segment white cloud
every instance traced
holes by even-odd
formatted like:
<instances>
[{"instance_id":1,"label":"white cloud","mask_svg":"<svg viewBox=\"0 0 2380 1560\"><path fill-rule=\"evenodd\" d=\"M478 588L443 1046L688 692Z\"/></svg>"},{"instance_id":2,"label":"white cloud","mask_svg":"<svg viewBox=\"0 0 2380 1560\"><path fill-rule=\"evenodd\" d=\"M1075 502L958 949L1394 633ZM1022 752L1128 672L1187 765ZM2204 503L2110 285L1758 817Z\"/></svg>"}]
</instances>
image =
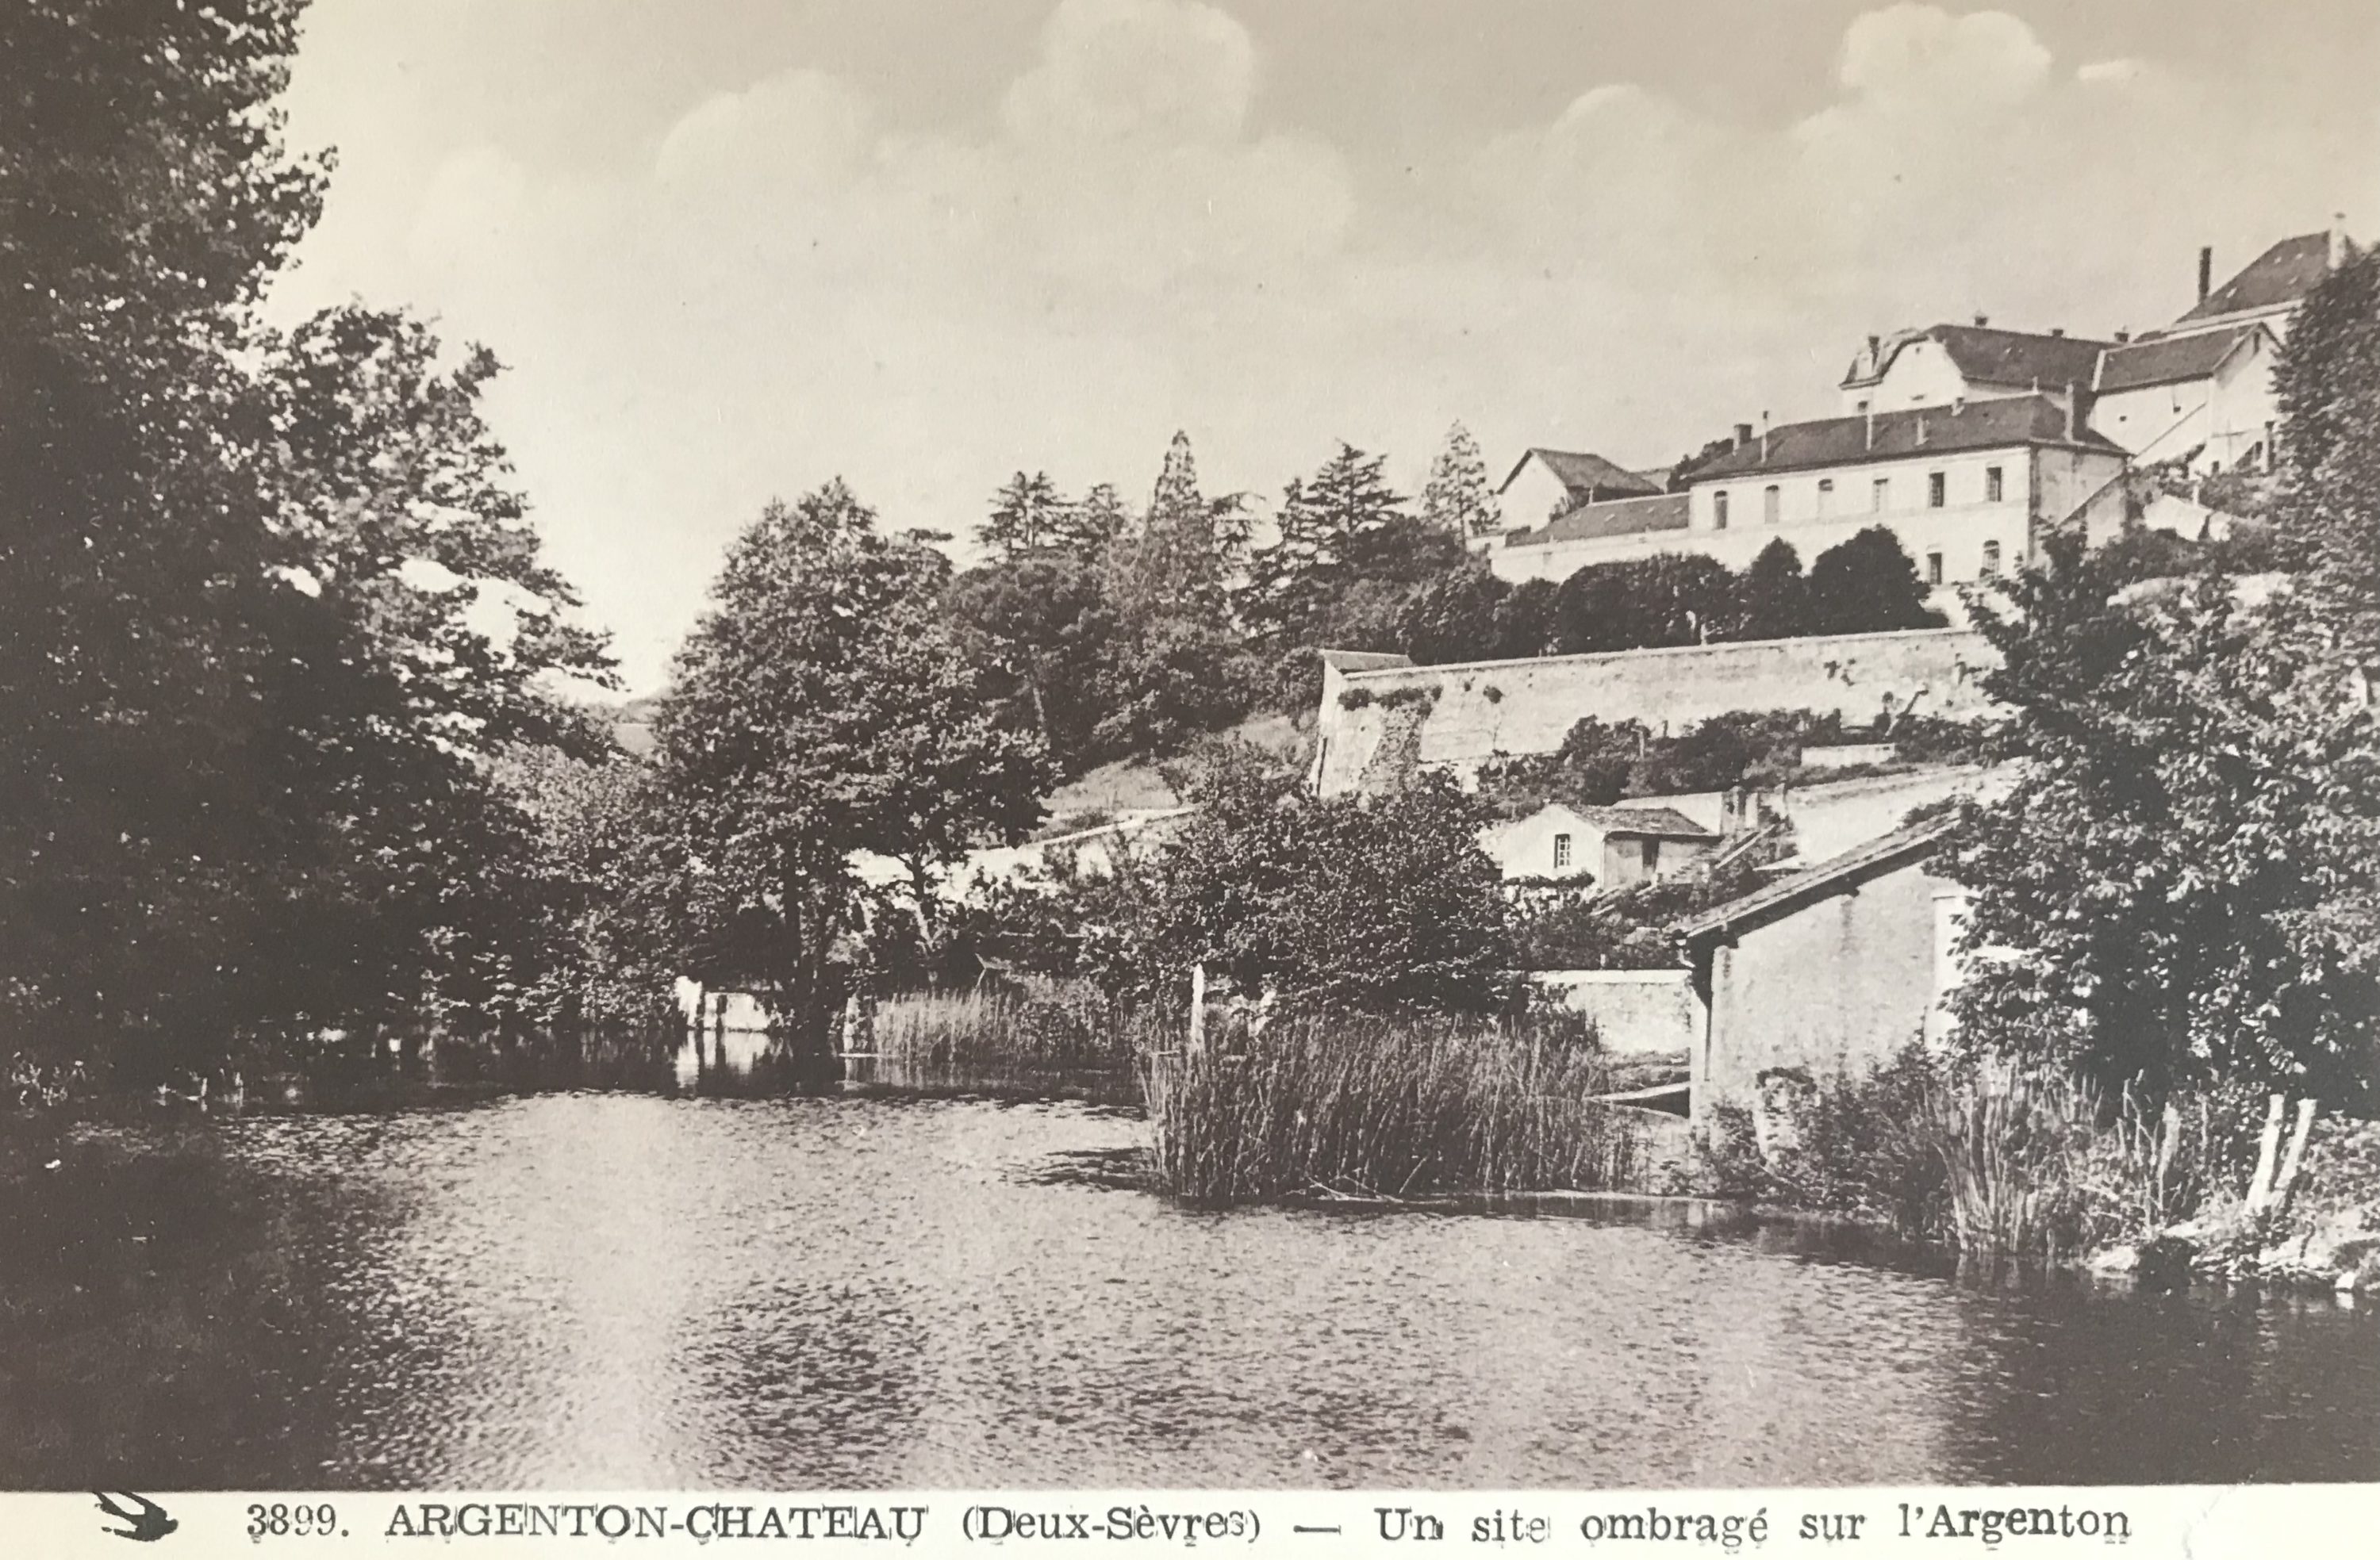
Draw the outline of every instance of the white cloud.
<instances>
[{"instance_id":1,"label":"white cloud","mask_svg":"<svg viewBox=\"0 0 2380 1560\"><path fill-rule=\"evenodd\" d=\"M715 95L693 108L666 133L656 156L654 173L661 184L671 188L772 194L840 186L854 176L868 149L871 134L869 104L856 89L829 74L800 68L772 76L742 91Z\"/></svg>"},{"instance_id":2,"label":"white cloud","mask_svg":"<svg viewBox=\"0 0 2380 1560\"><path fill-rule=\"evenodd\" d=\"M440 316L449 337L487 339L512 366L490 406L566 573L621 636L632 684L648 687L694 613L725 541L765 500L843 474L894 524L965 531L1010 470L1044 466L1071 489L1105 479L1143 494L1172 430L1187 426L1211 483L1272 491L1345 438L1392 453L1391 475L1415 482L1450 419L1463 417L1498 466L1527 443L1597 448L1632 464L1671 458L1766 406L1782 419L1831 409L1833 383L1860 333L1985 310L2011 326L2143 327L2185 305L2197 245L2216 242L2222 268L2355 197L2334 187L2347 139L2228 79L2199 79L2160 58L2060 61L2022 19L1902 3L1848 26L1822 103L1789 121L1580 69L1568 104L1517 132L1444 153L1475 177L1400 181L1381 146L1350 146L1380 208L1362 211L1348 157L1264 95L1267 60L1238 20L1194 0L1062 0L1017 69L928 130L859 74L790 67L662 106L603 154L542 155L518 127L430 115L382 129L372 175L337 186L296 297L404 300Z\"/></svg>"},{"instance_id":3,"label":"white cloud","mask_svg":"<svg viewBox=\"0 0 2380 1560\"><path fill-rule=\"evenodd\" d=\"M1230 143L1239 137L1255 88L1255 53L1249 35L1236 20L1212 6L1170 0L1062 0L1043 27L1041 58L1005 95L1002 123L1020 141L1148 141L1162 146Z\"/></svg>"}]
</instances>

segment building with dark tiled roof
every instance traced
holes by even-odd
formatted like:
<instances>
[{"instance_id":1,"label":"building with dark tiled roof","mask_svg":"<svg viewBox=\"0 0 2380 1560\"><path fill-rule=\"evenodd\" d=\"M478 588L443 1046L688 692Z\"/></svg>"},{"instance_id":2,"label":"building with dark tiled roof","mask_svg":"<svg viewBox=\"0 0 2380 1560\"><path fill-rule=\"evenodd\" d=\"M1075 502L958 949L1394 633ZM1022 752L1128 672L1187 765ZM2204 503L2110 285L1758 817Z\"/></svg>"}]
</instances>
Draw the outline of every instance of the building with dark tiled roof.
<instances>
[{"instance_id":1,"label":"building with dark tiled roof","mask_svg":"<svg viewBox=\"0 0 2380 1560\"><path fill-rule=\"evenodd\" d=\"M2042 539L2053 529L2079 528L2092 535L2110 534L2121 522L2126 453L2077 415L2078 395L2028 394L1791 424L1740 437L1734 448L1697 466L1689 478L1689 547L1741 567L1776 538L1791 542L1806 567L1818 553L1873 526L1891 531L1930 585L1942 586L2008 572L2037 558Z\"/></svg>"},{"instance_id":2,"label":"building with dark tiled roof","mask_svg":"<svg viewBox=\"0 0 2380 1560\"><path fill-rule=\"evenodd\" d=\"M2066 335L2063 332L2028 333L1992 328L1980 316L1973 325L1941 324L1884 337L1871 336L1840 383L1845 412L1888 411L2010 395L2059 392L2090 382L2107 342Z\"/></svg>"},{"instance_id":3,"label":"building with dark tiled roof","mask_svg":"<svg viewBox=\"0 0 2380 1560\"><path fill-rule=\"evenodd\" d=\"M2348 243L2342 227L2335 225L2327 231L2295 236L2275 243L2219 287L2212 287L2212 249L2201 250L2199 301L2160 334L2173 336L2252 323L2265 323L2283 335L2299 302L2343 262Z\"/></svg>"},{"instance_id":4,"label":"building with dark tiled roof","mask_svg":"<svg viewBox=\"0 0 2380 1560\"><path fill-rule=\"evenodd\" d=\"M2337 227L2276 242L2219 287L2213 285L2212 249L2200 252L2197 303L2167 328L2134 338L2119 331L2109 340L1991 328L1982 316L1971 326L1944 324L1867 338L1840 384L1845 413L1889 412L2036 393L2076 396L2088 428L2112 440L2143 465L2180 459L2202 473L2269 465L2277 414L2272 389L2273 363L2299 302L2343 260L2350 246Z\"/></svg>"},{"instance_id":5,"label":"building with dark tiled roof","mask_svg":"<svg viewBox=\"0 0 2380 1560\"><path fill-rule=\"evenodd\" d=\"M1499 502L1508 521L1532 526L1584 505L1661 494L1664 485L1592 453L1531 448L1521 456L1498 490Z\"/></svg>"}]
</instances>

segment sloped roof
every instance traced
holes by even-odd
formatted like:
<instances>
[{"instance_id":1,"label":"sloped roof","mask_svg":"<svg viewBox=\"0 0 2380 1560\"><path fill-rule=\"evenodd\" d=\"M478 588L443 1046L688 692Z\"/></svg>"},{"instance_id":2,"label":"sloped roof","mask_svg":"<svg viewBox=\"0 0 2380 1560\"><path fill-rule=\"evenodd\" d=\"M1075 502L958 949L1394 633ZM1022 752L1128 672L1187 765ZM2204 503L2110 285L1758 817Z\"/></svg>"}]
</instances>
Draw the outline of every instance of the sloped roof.
<instances>
[{"instance_id":1,"label":"sloped roof","mask_svg":"<svg viewBox=\"0 0 2380 1560\"><path fill-rule=\"evenodd\" d=\"M1532 458L1541 461L1572 493L1584 494L1593 491L1633 495L1659 494L1660 486L1595 453L1533 448L1524 453L1500 487L1499 492L1508 489Z\"/></svg>"},{"instance_id":2,"label":"sloped roof","mask_svg":"<svg viewBox=\"0 0 2380 1560\"><path fill-rule=\"evenodd\" d=\"M2316 286L2329 272L2330 235L2325 231L2281 239L2178 320L2177 324L2218 318L2232 313L2294 303Z\"/></svg>"},{"instance_id":3,"label":"sloped roof","mask_svg":"<svg viewBox=\"0 0 2380 1560\"><path fill-rule=\"evenodd\" d=\"M2249 324L2179 336L2167 336L2110 347L2102 357L2096 389L2107 393L2211 377L2234 351L2261 334L2270 334L2262 324Z\"/></svg>"},{"instance_id":4,"label":"sloped roof","mask_svg":"<svg viewBox=\"0 0 2380 1560\"><path fill-rule=\"evenodd\" d=\"M1592 805L1551 801L1532 813L1526 814L1503 826L1508 830L1552 813L1561 813L1605 834L1662 838L1717 839L1716 833L1674 809L1661 806Z\"/></svg>"},{"instance_id":5,"label":"sloped roof","mask_svg":"<svg viewBox=\"0 0 2380 1560\"><path fill-rule=\"evenodd\" d=\"M1597 820L1607 834L1667 838L1717 839L1716 833L1672 808L1653 806L1614 806L1594 810L1598 816Z\"/></svg>"},{"instance_id":6,"label":"sloped roof","mask_svg":"<svg viewBox=\"0 0 2380 1560\"><path fill-rule=\"evenodd\" d=\"M1957 820L1944 816L1880 837L1804 870L1769 883L1743 896L1680 924L1678 935L1690 944L1729 937L1743 927L1773 919L1840 887L1864 881L1926 856L1949 834Z\"/></svg>"},{"instance_id":7,"label":"sloped roof","mask_svg":"<svg viewBox=\"0 0 2380 1560\"><path fill-rule=\"evenodd\" d=\"M1527 546L1687 528L1689 521L1687 494L1661 494L1579 506L1534 529L1520 529L1506 533L1505 546Z\"/></svg>"},{"instance_id":8,"label":"sloped roof","mask_svg":"<svg viewBox=\"0 0 2380 1560\"><path fill-rule=\"evenodd\" d=\"M2068 384L2089 385L2101 351L2110 343L2087 338L1948 323L1900 333L1881 344L1872 371L1862 375L1858 359L1843 382L1846 387L1880 381L1900 351L1918 341L1931 340L1941 345L1963 378L1971 383L2057 390Z\"/></svg>"},{"instance_id":9,"label":"sloped roof","mask_svg":"<svg viewBox=\"0 0 2380 1560\"><path fill-rule=\"evenodd\" d=\"M1887 459L2028 445L2052 445L2124 453L2119 444L2079 424L2070 436L2065 404L2043 393L1971 401L1960 408L1930 407L1790 424L1770 430L1765 461L1758 439L1723 453L1694 471L1689 480L1697 485L1716 480Z\"/></svg>"}]
</instances>

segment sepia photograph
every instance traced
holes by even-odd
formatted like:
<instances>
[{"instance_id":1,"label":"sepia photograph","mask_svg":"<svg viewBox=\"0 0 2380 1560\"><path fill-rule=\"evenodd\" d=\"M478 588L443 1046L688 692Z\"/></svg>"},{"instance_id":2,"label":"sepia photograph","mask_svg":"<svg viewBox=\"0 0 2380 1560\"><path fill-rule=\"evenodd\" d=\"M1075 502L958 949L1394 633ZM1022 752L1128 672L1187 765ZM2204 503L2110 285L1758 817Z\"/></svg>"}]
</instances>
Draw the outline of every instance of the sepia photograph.
<instances>
[{"instance_id":1,"label":"sepia photograph","mask_svg":"<svg viewBox=\"0 0 2380 1560\"><path fill-rule=\"evenodd\" d=\"M1283 1507L1043 1518L1070 1491L1417 1493L1348 1504L1348 1540L1544 1543L1545 1515L1431 1516L1432 1492L1870 1492L1846 1530L1768 1505L1779 1538L2131 1541L2127 1489L2380 1483L2380 7L2338 0L0 0L0 1492L53 1496L99 1547L207 1538L188 1493L248 1492L239 1542L487 1536L965 1542L1299 1542ZM1559 1518L1557 1544L1742 1538L1704 1507L1609 1501ZM454 1506L456 1492L779 1492L759 1507ZM1881 1491L2065 1489L1980 1518Z\"/></svg>"}]
</instances>

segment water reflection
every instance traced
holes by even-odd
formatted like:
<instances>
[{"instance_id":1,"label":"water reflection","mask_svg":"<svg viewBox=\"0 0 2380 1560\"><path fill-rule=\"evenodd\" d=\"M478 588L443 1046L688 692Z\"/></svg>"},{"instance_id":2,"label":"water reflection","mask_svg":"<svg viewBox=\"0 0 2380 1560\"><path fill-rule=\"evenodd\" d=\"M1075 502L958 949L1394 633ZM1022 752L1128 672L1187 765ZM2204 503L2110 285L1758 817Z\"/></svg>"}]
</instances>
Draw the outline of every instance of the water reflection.
<instances>
[{"instance_id":1,"label":"water reflection","mask_svg":"<svg viewBox=\"0 0 2380 1560\"><path fill-rule=\"evenodd\" d=\"M149 1442L116 1447L110 1409L138 1386L44 1395L40 1435L99 1448L131 1482L316 1486L1682 1485L2365 1478L2380 1475L2380 1324L2369 1314L2231 1295L2135 1296L2073 1282L1990 1284L1825 1229L1781 1229L1697 1204L1568 1202L1492 1211L1187 1210L1130 1190L1145 1128L1133 1113L1078 1102L761 1096L776 1060L760 1036L710 1036L577 1074L657 1080L384 1115L261 1115L213 1125L227 1166L298 1189L273 1227L285 1331L225 1327L202 1342L227 1373L273 1390L148 1400ZM5 1330L42 1254L0 1250L0 1351L20 1381L107 1370L105 1349ZM0 1412L0 1469L52 1484L77 1481L83 1466L10 1439L31 1432ZM188 1311L203 1270L167 1265L123 1326ZM213 1261L235 1261L244 1230L212 1230Z\"/></svg>"}]
</instances>

